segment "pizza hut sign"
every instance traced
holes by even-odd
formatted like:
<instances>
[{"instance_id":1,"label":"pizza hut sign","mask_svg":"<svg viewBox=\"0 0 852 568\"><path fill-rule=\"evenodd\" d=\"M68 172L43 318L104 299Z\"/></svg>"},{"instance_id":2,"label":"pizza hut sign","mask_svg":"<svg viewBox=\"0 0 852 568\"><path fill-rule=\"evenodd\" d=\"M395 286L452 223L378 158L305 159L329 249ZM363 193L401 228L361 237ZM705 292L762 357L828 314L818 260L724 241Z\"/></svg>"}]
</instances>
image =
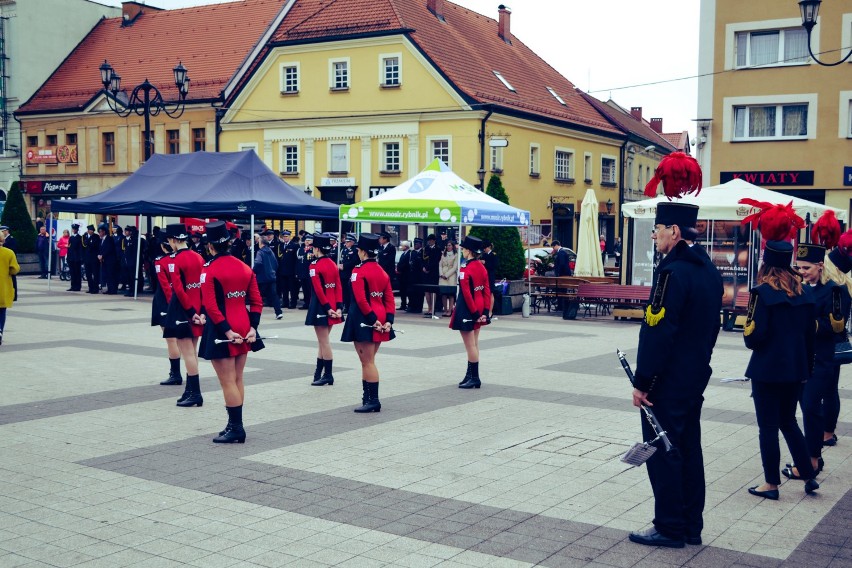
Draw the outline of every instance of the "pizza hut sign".
<instances>
[{"instance_id":1,"label":"pizza hut sign","mask_svg":"<svg viewBox=\"0 0 852 568\"><path fill-rule=\"evenodd\" d=\"M29 181L25 182L25 191L29 194L41 194L50 197L56 196L59 197L77 197L77 180L48 180L46 181Z\"/></svg>"}]
</instances>

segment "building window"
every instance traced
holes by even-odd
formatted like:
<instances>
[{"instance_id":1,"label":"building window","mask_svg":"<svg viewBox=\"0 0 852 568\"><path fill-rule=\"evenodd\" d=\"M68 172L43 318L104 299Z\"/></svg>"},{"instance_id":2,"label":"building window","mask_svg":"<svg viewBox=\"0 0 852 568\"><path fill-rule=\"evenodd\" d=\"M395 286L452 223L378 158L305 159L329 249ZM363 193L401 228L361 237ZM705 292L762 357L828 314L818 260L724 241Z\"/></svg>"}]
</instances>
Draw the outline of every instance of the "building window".
<instances>
[{"instance_id":1,"label":"building window","mask_svg":"<svg viewBox=\"0 0 852 568\"><path fill-rule=\"evenodd\" d=\"M602 157L601 164L601 185L607 184L614 185L616 184L616 162L615 158L609 157Z\"/></svg>"},{"instance_id":2,"label":"building window","mask_svg":"<svg viewBox=\"0 0 852 568\"><path fill-rule=\"evenodd\" d=\"M195 152L206 151L206 128L192 128L193 150Z\"/></svg>"},{"instance_id":3,"label":"building window","mask_svg":"<svg viewBox=\"0 0 852 568\"><path fill-rule=\"evenodd\" d=\"M794 104L792 105L770 105L740 106L734 107L734 140L753 140L802 138L808 136L808 104Z\"/></svg>"},{"instance_id":4,"label":"building window","mask_svg":"<svg viewBox=\"0 0 852 568\"><path fill-rule=\"evenodd\" d=\"M26 141L27 139L27 146L30 147L37 147L38 145L38 137L36 136L27 136Z\"/></svg>"},{"instance_id":5,"label":"building window","mask_svg":"<svg viewBox=\"0 0 852 568\"><path fill-rule=\"evenodd\" d=\"M768 65L781 65L807 63L808 59L807 32L801 28L773 30L766 30L736 33L736 68Z\"/></svg>"},{"instance_id":6,"label":"building window","mask_svg":"<svg viewBox=\"0 0 852 568\"><path fill-rule=\"evenodd\" d=\"M389 87L399 86L401 83L401 76L400 57L396 55L394 56L382 57L382 86Z\"/></svg>"},{"instance_id":7,"label":"building window","mask_svg":"<svg viewBox=\"0 0 852 568\"><path fill-rule=\"evenodd\" d=\"M503 147L490 147L490 168L492 173L503 173Z\"/></svg>"},{"instance_id":8,"label":"building window","mask_svg":"<svg viewBox=\"0 0 852 568\"><path fill-rule=\"evenodd\" d=\"M591 183L593 179L593 172L592 153L584 153L584 181L587 183Z\"/></svg>"},{"instance_id":9,"label":"building window","mask_svg":"<svg viewBox=\"0 0 852 568\"><path fill-rule=\"evenodd\" d=\"M259 157L259 144L251 142L247 142L245 143L238 143L237 148L238 146L238 151L246 151L250 150L255 152Z\"/></svg>"},{"instance_id":10,"label":"building window","mask_svg":"<svg viewBox=\"0 0 852 568\"><path fill-rule=\"evenodd\" d=\"M102 135L102 162L105 164L111 164L115 162L115 134L112 132L104 132Z\"/></svg>"},{"instance_id":11,"label":"building window","mask_svg":"<svg viewBox=\"0 0 852 568\"><path fill-rule=\"evenodd\" d=\"M298 63L286 63L281 65L280 70L281 81L280 90L281 94L295 94L299 92L299 67Z\"/></svg>"},{"instance_id":12,"label":"building window","mask_svg":"<svg viewBox=\"0 0 852 568\"><path fill-rule=\"evenodd\" d=\"M534 177L538 177L540 174L540 147L537 145L530 145L530 176Z\"/></svg>"},{"instance_id":13,"label":"building window","mask_svg":"<svg viewBox=\"0 0 852 568\"><path fill-rule=\"evenodd\" d=\"M562 150L557 150L555 153L555 171L554 175L556 180L573 181L573 152Z\"/></svg>"},{"instance_id":14,"label":"building window","mask_svg":"<svg viewBox=\"0 0 852 568\"><path fill-rule=\"evenodd\" d=\"M396 173L401 171L401 150L399 142L387 142L383 144L383 163L382 170L386 172L392 172Z\"/></svg>"},{"instance_id":15,"label":"building window","mask_svg":"<svg viewBox=\"0 0 852 568\"><path fill-rule=\"evenodd\" d=\"M180 135L179 130L174 129L172 130L167 130L167 154L180 154Z\"/></svg>"},{"instance_id":16,"label":"building window","mask_svg":"<svg viewBox=\"0 0 852 568\"><path fill-rule=\"evenodd\" d=\"M330 159L330 168L329 173L348 173L348 143L331 143L329 147Z\"/></svg>"},{"instance_id":17,"label":"building window","mask_svg":"<svg viewBox=\"0 0 852 568\"><path fill-rule=\"evenodd\" d=\"M286 145L282 147L282 164L281 173L283 174L294 175L299 173L299 160L298 145Z\"/></svg>"},{"instance_id":18,"label":"building window","mask_svg":"<svg viewBox=\"0 0 852 568\"><path fill-rule=\"evenodd\" d=\"M67 133L66 136L66 145L72 146L77 144L77 134L75 133Z\"/></svg>"},{"instance_id":19,"label":"building window","mask_svg":"<svg viewBox=\"0 0 852 568\"><path fill-rule=\"evenodd\" d=\"M348 90L350 86L349 58L341 59L330 60L330 86L331 90Z\"/></svg>"},{"instance_id":20,"label":"building window","mask_svg":"<svg viewBox=\"0 0 852 568\"><path fill-rule=\"evenodd\" d=\"M46 146L50 147L58 145L57 144L57 135L47 135L46 138Z\"/></svg>"},{"instance_id":21,"label":"building window","mask_svg":"<svg viewBox=\"0 0 852 568\"><path fill-rule=\"evenodd\" d=\"M436 139L430 141L430 162L436 158L439 159L447 165L450 166L450 145L448 139Z\"/></svg>"}]
</instances>

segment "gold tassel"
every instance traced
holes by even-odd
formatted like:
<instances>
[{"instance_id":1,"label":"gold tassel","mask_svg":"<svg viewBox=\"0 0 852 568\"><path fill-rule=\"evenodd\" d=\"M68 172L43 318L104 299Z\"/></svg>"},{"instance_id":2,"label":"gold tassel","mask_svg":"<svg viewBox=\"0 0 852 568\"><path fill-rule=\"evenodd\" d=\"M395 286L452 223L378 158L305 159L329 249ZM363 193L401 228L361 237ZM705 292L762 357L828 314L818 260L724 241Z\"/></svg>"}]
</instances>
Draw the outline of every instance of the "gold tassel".
<instances>
[{"instance_id":1,"label":"gold tassel","mask_svg":"<svg viewBox=\"0 0 852 568\"><path fill-rule=\"evenodd\" d=\"M743 332L744 336L748 336L754 331L755 327L755 322L753 321L747 321L744 327L744 331Z\"/></svg>"},{"instance_id":2,"label":"gold tassel","mask_svg":"<svg viewBox=\"0 0 852 568\"><path fill-rule=\"evenodd\" d=\"M659 324L661 320L665 317L665 307L661 307L659 311L655 313L652 309L652 306L647 306L645 314L645 322L650 326L655 326Z\"/></svg>"},{"instance_id":3,"label":"gold tassel","mask_svg":"<svg viewBox=\"0 0 852 568\"><path fill-rule=\"evenodd\" d=\"M834 314L829 314L832 330L836 333L842 332L845 328L845 318L835 319Z\"/></svg>"}]
</instances>

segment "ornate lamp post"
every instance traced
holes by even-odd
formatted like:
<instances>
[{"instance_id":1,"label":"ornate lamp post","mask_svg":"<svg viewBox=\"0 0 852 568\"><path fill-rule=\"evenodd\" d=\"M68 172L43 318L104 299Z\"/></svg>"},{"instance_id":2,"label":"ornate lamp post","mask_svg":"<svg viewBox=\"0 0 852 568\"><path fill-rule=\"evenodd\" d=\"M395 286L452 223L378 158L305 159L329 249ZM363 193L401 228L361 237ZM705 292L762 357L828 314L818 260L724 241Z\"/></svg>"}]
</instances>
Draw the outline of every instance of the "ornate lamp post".
<instances>
[{"instance_id":1,"label":"ornate lamp post","mask_svg":"<svg viewBox=\"0 0 852 568\"><path fill-rule=\"evenodd\" d=\"M159 115L162 111L171 118L178 118L183 114L190 83L186 68L180 63L173 69L175 86L178 88L179 96L173 107L169 107L163 97L161 92L146 78L144 82L134 87L129 97L124 101L118 98L121 91L121 77L106 60L99 68L103 86L112 96L106 98L110 109L121 117L126 117L133 113L144 118L144 134L145 160L149 159L153 152L153 142L150 129L150 117Z\"/></svg>"},{"instance_id":2,"label":"ornate lamp post","mask_svg":"<svg viewBox=\"0 0 852 568\"><path fill-rule=\"evenodd\" d=\"M811 57L815 62L822 66L830 67L842 64L852 56L852 49L841 59L833 63L826 63L819 60L812 50L811 45L811 34L813 29L817 23L819 8L822 0L800 0L798 3L800 8L802 19L802 25L805 29L807 33L808 45L808 50Z\"/></svg>"}]
</instances>

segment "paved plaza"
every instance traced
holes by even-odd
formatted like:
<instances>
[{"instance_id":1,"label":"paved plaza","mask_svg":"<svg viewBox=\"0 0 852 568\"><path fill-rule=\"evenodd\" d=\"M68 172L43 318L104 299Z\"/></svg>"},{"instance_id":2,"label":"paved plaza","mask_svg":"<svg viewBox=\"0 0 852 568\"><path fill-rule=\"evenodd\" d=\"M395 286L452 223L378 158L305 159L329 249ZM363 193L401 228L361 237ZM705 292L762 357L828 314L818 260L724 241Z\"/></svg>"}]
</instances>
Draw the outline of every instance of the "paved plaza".
<instances>
[{"instance_id":1,"label":"paved plaza","mask_svg":"<svg viewBox=\"0 0 852 568\"><path fill-rule=\"evenodd\" d=\"M852 567L852 368L842 369L839 444L826 450L820 492L806 497L801 481L784 481L777 503L748 496L746 488L763 483L756 428L748 383L720 384L720 378L742 376L748 357L740 332L720 333L702 419L707 488L703 545L676 550L647 548L627 541L627 532L649 525L654 504L644 468L630 468L617 459L640 435L640 416L630 403L630 387L613 351L619 347L635 360L639 323L589 317L567 322L552 314L501 317L481 333L481 390L458 390L466 359L458 333L447 330L447 322L401 314L395 326L406 332L379 350L381 414L355 415L361 396L359 364L351 345L335 340L335 386L310 388L316 354L314 332L303 324L305 312L288 310L279 322L266 309L261 333L281 336L248 360L244 417L248 438L244 445L213 445L211 440L227 421L221 392L209 361L200 363L204 407L181 410L173 404L184 388L157 385L169 374L164 342L150 322L150 295L139 300L64 292L66 284L55 280L50 294L44 281L28 276L19 278L20 300L11 308L0 352L0 566L161 567L522 567L741 566ZM790 459L782 442L782 462Z\"/></svg>"}]
</instances>

